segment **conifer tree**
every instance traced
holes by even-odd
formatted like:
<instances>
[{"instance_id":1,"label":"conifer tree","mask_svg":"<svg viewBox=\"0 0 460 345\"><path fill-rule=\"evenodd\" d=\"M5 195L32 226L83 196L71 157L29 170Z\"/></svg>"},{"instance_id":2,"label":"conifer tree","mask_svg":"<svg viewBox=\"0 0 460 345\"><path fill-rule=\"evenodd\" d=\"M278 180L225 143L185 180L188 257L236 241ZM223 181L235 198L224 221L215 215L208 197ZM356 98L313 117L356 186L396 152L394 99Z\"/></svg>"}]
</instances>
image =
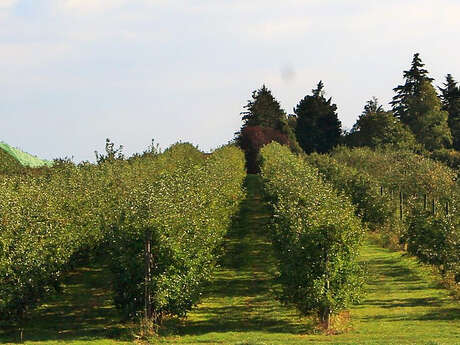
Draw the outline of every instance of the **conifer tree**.
<instances>
[{"instance_id":1,"label":"conifer tree","mask_svg":"<svg viewBox=\"0 0 460 345\"><path fill-rule=\"evenodd\" d=\"M303 98L293 110L297 117L296 130L296 136L299 144L306 153L317 152L324 153L329 151L338 144L341 138L341 123L336 112L337 106L331 102L331 98L325 99L324 85L321 80L315 89L312 90L312 95L308 95Z\"/></svg>"},{"instance_id":2,"label":"conifer tree","mask_svg":"<svg viewBox=\"0 0 460 345\"><path fill-rule=\"evenodd\" d=\"M460 88L457 83L454 79L450 73L446 77L446 83L444 83L444 88L439 88L441 92L441 96L440 97L443 105L442 109L448 112L448 124L452 134L453 144L453 148L456 150L460 150Z\"/></svg>"},{"instance_id":3,"label":"conifer tree","mask_svg":"<svg viewBox=\"0 0 460 345\"><path fill-rule=\"evenodd\" d=\"M295 135L288 123L288 119L286 113L267 87L264 84L260 89L253 91L252 98L244 107L246 110L241 113L243 122L240 132L235 133L236 135L235 141L245 152L248 172L253 173L257 173L259 169L258 167L259 163L258 158L260 148L264 145L274 141L284 145L289 145L290 149L295 152L301 152L301 148L297 142Z\"/></svg>"},{"instance_id":4,"label":"conifer tree","mask_svg":"<svg viewBox=\"0 0 460 345\"><path fill-rule=\"evenodd\" d=\"M408 103L411 98L419 95L421 86L424 81L433 82L432 78L428 77L428 71L422 67L425 67L420 58L419 53L415 53L413 58L410 69L403 72L403 74L405 81L403 85L399 85L395 88L393 90L396 94L390 104L392 105L395 116L399 118L403 123L408 124L410 116L409 105Z\"/></svg>"},{"instance_id":5,"label":"conifer tree","mask_svg":"<svg viewBox=\"0 0 460 345\"><path fill-rule=\"evenodd\" d=\"M247 105L243 107L247 110L242 112L243 128L251 126L258 126L271 128L276 130L283 131L287 125L287 116L285 111L280 106L279 102L274 97L269 89L264 85L258 90L253 91L252 96L252 100L249 100Z\"/></svg>"},{"instance_id":6,"label":"conifer tree","mask_svg":"<svg viewBox=\"0 0 460 345\"><path fill-rule=\"evenodd\" d=\"M406 125L402 124L400 120L390 111L385 111L383 107L379 104L375 97L367 102L362 113L346 138L347 144L351 146L364 146L375 147L379 146L390 145L396 148L414 149L417 145L414 135Z\"/></svg>"},{"instance_id":7,"label":"conifer tree","mask_svg":"<svg viewBox=\"0 0 460 345\"><path fill-rule=\"evenodd\" d=\"M449 112L442 110L442 104L434 88L430 82L426 80L420 86L419 93L409 98L407 102L409 111L408 125L414 134L418 142L424 145L430 151L452 146L452 138L450 130L447 121Z\"/></svg>"}]
</instances>

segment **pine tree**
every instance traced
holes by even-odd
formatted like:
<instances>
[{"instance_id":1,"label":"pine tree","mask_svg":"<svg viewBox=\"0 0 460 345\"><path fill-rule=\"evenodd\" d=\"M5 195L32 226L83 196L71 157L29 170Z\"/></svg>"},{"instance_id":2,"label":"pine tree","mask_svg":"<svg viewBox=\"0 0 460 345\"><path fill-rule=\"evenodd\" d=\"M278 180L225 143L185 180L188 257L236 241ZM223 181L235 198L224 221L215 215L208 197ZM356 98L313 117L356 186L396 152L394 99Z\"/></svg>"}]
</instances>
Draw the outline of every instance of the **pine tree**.
<instances>
[{"instance_id":1,"label":"pine tree","mask_svg":"<svg viewBox=\"0 0 460 345\"><path fill-rule=\"evenodd\" d=\"M341 123L336 112L337 106L331 102L331 98L325 99L324 85L321 80L317 86L317 88L312 90L312 95L305 96L293 110L297 117L296 136L298 141L303 150L307 153L315 152L324 153L329 151L338 144L341 138Z\"/></svg>"},{"instance_id":2,"label":"pine tree","mask_svg":"<svg viewBox=\"0 0 460 345\"><path fill-rule=\"evenodd\" d=\"M260 89L253 91L252 98L244 107L246 110L241 113L243 122L240 132L236 133L235 141L245 152L247 167L249 173L257 173L259 169L259 150L264 145L274 141L284 145L288 145L292 151L299 153L301 149L297 141L294 133L288 123L288 119L286 113L267 87L264 85Z\"/></svg>"},{"instance_id":3,"label":"pine tree","mask_svg":"<svg viewBox=\"0 0 460 345\"><path fill-rule=\"evenodd\" d=\"M453 78L451 74L446 75L446 83L444 83L444 88L439 88L441 92L441 96L440 97L443 105L442 109L448 112L448 124L452 134L453 144L453 148L456 150L460 150L460 88L457 83Z\"/></svg>"},{"instance_id":4,"label":"pine tree","mask_svg":"<svg viewBox=\"0 0 460 345\"><path fill-rule=\"evenodd\" d=\"M410 117L408 119L408 124L415 136L418 142L424 145L430 151L443 148L448 147L452 144L452 138L450 129L448 125L448 112L442 109L442 103L430 81L425 80L420 86L418 95L414 95L407 100Z\"/></svg>"},{"instance_id":5,"label":"pine tree","mask_svg":"<svg viewBox=\"0 0 460 345\"><path fill-rule=\"evenodd\" d=\"M428 71L424 69L424 65L421 60L418 53L416 53L413 58L411 67L408 71L404 71L403 75L405 79L405 83L396 87L393 90L396 94L390 104L392 105L395 116L399 118L403 123L408 124L411 115L409 109L408 101L413 97L419 95L421 86L424 81L433 82L432 78L428 77Z\"/></svg>"},{"instance_id":6,"label":"pine tree","mask_svg":"<svg viewBox=\"0 0 460 345\"><path fill-rule=\"evenodd\" d=\"M389 111L385 111L383 107L378 102L377 98L374 97L365 105L364 110L353 127L350 133L346 138L347 144L351 146L366 146L373 147L389 145L399 149L413 149L417 146L415 138L413 134L407 126L401 123L399 119L395 117L393 113Z\"/></svg>"},{"instance_id":7,"label":"pine tree","mask_svg":"<svg viewBox=\"0 0 460 345\"><path fill-rule=\"evenodd\" d=\"M258 90L253 91L252 98L245 107L246 111L242 112L243 128L250 126L259 126L271 128L276 130L283 131L287 125L287 116L285 111L281 108L279 103L273 96L270 90L264 85Z\"/></svg>"}]
</instances>

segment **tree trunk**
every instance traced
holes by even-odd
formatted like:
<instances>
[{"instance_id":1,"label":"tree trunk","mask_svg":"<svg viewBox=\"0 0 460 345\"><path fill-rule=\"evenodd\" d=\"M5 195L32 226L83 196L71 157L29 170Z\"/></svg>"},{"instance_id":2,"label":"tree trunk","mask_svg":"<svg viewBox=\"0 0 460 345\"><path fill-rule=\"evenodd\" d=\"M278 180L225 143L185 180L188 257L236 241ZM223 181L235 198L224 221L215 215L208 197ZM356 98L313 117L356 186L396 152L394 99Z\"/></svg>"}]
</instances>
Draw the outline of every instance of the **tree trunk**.
<instances>
[{"instance_id":1,"label":"tree trunk","mask_svg":"<svg viewBox=\"0 0 460 345\"><path fill-rule=\"evenodd\" d=\"M150 230L146 230L145 247L145 294L144 298L145 302L145 317L148 321L152 318L152 314L151 291L151 269L152 265L151 244L151 234Z\"/></svg>"}]
</instances>

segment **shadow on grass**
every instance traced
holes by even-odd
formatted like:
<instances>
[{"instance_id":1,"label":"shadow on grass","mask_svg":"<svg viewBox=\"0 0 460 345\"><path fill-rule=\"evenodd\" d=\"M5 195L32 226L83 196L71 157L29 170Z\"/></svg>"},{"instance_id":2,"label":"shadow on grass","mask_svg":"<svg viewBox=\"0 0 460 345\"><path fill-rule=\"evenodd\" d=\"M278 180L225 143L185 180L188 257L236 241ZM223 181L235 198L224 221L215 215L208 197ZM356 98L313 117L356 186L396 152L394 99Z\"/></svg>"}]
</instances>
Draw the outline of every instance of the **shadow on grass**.
<instances>
[{"instance_id":1,"label":"shadow on grass","mask_svg":"<svg viewBox=\"0 0 460 345\"><path fill-rule=\"evenodd\" d=\"M0 343L14 343L20 341L21 329L24 341L54 341L58 340L64 343L75 340L86 341L111 338L130 340L130 332L127 326L122 325L117 311L112 303L111 284L110 272L107 267L102 264L96 264L88 267L81 267L70 273L63 284L63 290L61 294L57 294L46 299L34 310L29 313L28 318L20 323L8 323L0 324Z\"/></svg>"},{"instance_id":2,"label":"shadow on grass","mask_svg":"<svg viewBox=\"0 0 460 345\"><path fill-rule=\"evenodd\" d=\"M387 299L367 301L366 305L378 306L384 308L394 308L415 307L424 307L428 306L433 307L433 306L440 307L443 303L442 301L436 298L430 297L426 297L424 298L407 298L401 299Z\"/></svg>"},{"instance_id":3,"label":"shadow on grass","mask_svg":"<svg viewBox=\"0 0 460 345\"><path fill-rule=\"evenodd\" d=\"M205 297L202 304L197 307L186 320L169 320L161 335L165 336L174 335L200 335L208 333L240 332L260 331L276 333L303 334L311 332L313 328L311 321L301 320L294 310L283 307L276 300L276 285L274 281L274 273L276 269L276 262L273 256L271 245L266 226L270 216L270 211L262 200L262 184L259 176L249 174L246 180L247 196L241 205L239 212L234 219L225 241L225 253L221 260L221 266L215 277L206 290Z\"/></svg>"}]
</instances>

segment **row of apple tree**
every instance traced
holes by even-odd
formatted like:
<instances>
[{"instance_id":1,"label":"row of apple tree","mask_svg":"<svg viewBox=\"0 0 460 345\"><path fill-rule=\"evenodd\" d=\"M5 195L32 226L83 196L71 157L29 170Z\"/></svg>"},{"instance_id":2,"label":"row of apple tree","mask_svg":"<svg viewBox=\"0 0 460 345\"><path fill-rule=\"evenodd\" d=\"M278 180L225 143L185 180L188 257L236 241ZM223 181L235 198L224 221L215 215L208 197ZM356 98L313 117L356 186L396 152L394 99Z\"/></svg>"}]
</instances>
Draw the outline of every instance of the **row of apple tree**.
<instances>
[{"instance_id":1,"label":"row of apple tree","mask_svg":"<svg viewBox=\"0 0 460 345\"><path fill-rule=\"evenodd\" d=\"M457 172L440 163L414 153L401 151L339 148L330 155L312 154L305 159L316 166L325 178L331 182L336 189L348 195L357 207L357 212L373 231L377 231L384 242L402 247L423 262L437 266L443 274L450 274L458 281L460 277L460 215L458 204L460 194Z\"/></svg>"},{"instance_id":2,"label":"row of apple tree","mask_svg":"<svg viewBox=\"0 0 460 345\"><path fill-rule=\"evenodd\" d=\"M215 265L219 246L243 195L242 184L245 175L244 156L241 151L233 147L225 147L205 156L190 144L176 144L161 154L149 153L129 159L117 159L113 156L99 157L99 164L81 164L77 166L67 162L61 162L39 174L3 175L0 180L0 316L7 319L20 317L45 296L58 290L64 275L74 267L78 259L90 252L104 253L110 258L116 305L128 316L135 316L143 312L149 317L160 317L167 314L184 315L199 299L203 284L208 280Z\"/></svg>"},{"instance_id":3,"label":"row of apple tree","mask_svg":"<svg viewBox=\"0 0 460 345\"><path fill-rule=\"evenodd\" d=\"M294 304L302 314L317 313L321 320L328 325L330 317L360 300L363 288L363 273L358 261L359 251L365 233L360 220L355 214L355 208L346 196L336 193L332 185L322 179L317 169L300 157L291 153L287 147L272 142L261 150L261 174L264 180L265 189L272 206L273 214L271 232L276 253L279 259L279 281L282 287L282 297L284 301Z\"/></svg>"}]
</instances>

